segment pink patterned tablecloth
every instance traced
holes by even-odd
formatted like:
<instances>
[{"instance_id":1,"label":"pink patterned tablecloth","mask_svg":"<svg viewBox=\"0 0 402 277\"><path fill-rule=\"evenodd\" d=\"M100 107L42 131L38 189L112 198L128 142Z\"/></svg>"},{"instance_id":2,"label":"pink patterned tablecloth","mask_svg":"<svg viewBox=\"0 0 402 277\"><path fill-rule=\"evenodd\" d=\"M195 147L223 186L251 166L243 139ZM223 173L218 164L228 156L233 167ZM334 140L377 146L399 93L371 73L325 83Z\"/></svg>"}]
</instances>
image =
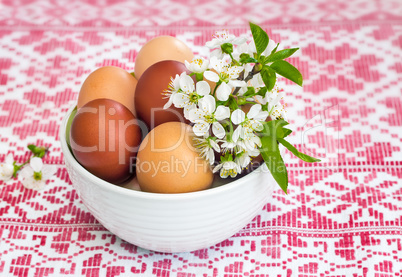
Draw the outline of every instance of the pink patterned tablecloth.
<instances>
[{"instance_id":1,"label":"pink patterned tablecloth","mask_svg":"<svg viewBox=\"0 0 402 277\"><path fill-rule=\"evenodd\" d=\"M0 162L11 152L19 163L28 159L27 145L33 143L50 147L50 153L44 160L46 164L57 168L57 172L42 191L26 190L17 179L5 183L0 181L0 276L176 276L180 277L207 276L303 277L322 276L376 276L381 277L402 276L402 70L402 4L400 0L324 0L204 1L196 0L110 1L79 0L57 1L30 0L24 1L5 0L0 3ZM103 65L116 65L132 71L137 52L147 40L157 35L167 34L176 36L187 43L197 55L207 55L207 50L203 46L215 31L225 29L238 35L247 33L249 19L265 28L271 37L285 47L299 46L302 50L290 61L301 69L305 80L303 88L281 80L288 97L288 115L294 132L291 137L292 143L322 158L323 162L315 165L307 164L287 154L285 158L289 170L290 188L287 197L278 187L270 201L252 222L232 237L212 247L189 253L167 254L144 250L124 241L112 234L96 221L82 204L69 180L58 140L59 123L66 111L75 102L81 83L90 72Z\"/></svg>"}]
</instances>

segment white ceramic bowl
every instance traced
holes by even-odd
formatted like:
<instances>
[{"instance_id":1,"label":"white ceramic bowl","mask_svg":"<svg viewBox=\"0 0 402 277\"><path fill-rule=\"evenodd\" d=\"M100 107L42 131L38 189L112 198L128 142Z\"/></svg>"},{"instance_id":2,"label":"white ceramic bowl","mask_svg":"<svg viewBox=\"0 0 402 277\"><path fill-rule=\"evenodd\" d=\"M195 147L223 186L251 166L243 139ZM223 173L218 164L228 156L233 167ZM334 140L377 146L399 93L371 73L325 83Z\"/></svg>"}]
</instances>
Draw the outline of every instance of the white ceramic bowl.
<instances>
[{"instance_id":1,"label":"white ceramic bowl","mask_svg":"<svg viewBox=\"0 0 402 277\"><path fill-rule=\"evenodd\" d=\"M265 164L241 178L223 185L218 180L214 183L213 188L202 191L178 194L161 194L144 192L130 188L113 185L91 174L76 161L69 149L65 138L68 119L73 109L72 107L64 117L60 129L60 135L61 145L67 170L74 187L83 203L93 216L107 229L119 237L135 245L151 250L163 252L181 252L197 250L211 246L230 237L247 225L260 211L272 195L272 191L277 185Z\"/></svg>"}]
</instances>

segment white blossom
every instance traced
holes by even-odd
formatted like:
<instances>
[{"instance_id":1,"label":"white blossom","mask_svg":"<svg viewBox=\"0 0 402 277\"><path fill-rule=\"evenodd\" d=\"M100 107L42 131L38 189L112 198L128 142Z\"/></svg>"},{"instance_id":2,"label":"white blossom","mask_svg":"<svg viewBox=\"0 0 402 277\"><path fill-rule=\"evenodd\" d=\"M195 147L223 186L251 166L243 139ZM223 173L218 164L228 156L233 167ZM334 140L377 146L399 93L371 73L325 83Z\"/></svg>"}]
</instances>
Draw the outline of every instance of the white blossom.
<instances>
[{"instance_id":1,"label":"white blossom","mask_svg":"<svg viewBox=\"0 0 402 277\"><path fill-rule=\"evenodd\" d=\"M258 149L247 149L246 146L244 146L243 151L239 153L238 152L234 161L238 164L239 167L243 169L247 167L250 164L252 157L255 157L259 155L260 153ZM243 143L242 141L241 143Z\"/></svg>"},{"instance_id":2,"label":"white blossom","mask_svg":"<svg viewBox=\"0 0 402 277\"><path fill-rule=\"evenodd\" d=\"M173 99L175 94L179 91L180 87L180 82L181 76L183 76L187 74L184 72L180 75L176 74L175 78L171 77L171 81L168 86L168 89L163 92L164 98L168 98L168 102L164 105L163 109L168 109L173 103Z\"/></svg>"},{"instance_id":3,"label":"white blossom","mask_svg":"<svg viewBox=\"0 0 402 277\"><path fill-rule=\"evenodd\" d=\"M279 92L279 90L276 85L272 90L267 92L265 96L266 97L263 97L259 95L255 96L255 98L260 104L264 105L268 103L268 107L267 107L269 115L273 120L280 118L282 118L286 119L286 113L284 108L280 101L284 97L285 93L283 91Z\"/></svg>"},{"instance_id":4,"label":"white blossom","mask_svg":"<svg viewBox=\"0 0 402 277\"><path fill-rule=\"evenodd\" d=\"M190 62L189 63L186 59L185 62L184 62L187 69L191 72L198 73L202 73L207 70L209 65L209 61L203 58L195 58Z\"/></svg>"},{"instance_id":5,"label":"white blossom","mask_svg":"<svg viewBox=\"0 0 402 277\"><path fill-rule=\"evenodd\" d=\"M247 86L246 82L237 79L244 68L241 66L232 66L227 62L216 57L212 57L210 61L210 67L216 71L209 70L204 72L204 76L207 80L218 83L220 80L221 84L216 88L216 96L218 100L223 101L227 101L234 87L243 87Z\"/></svg>"},{"instance_id":6,"label":"white blossom","mask_svg":"<svg viewBox=\"0 0 402 277\"><path fill-rule=\"evenodd\" d=\"M4 163L0 164L0 180L4 181L5 182L9 181L12 177L14 173L14 167L13 163L14 163L13 155L11 153L6 156L5 161Z\"/></svg>"},{"instance_id":7,"label":"white blossom","mask_svg":"<svg viewBox=\"0 0 402 277\"><path fill-rule=\"evenodd\" d=\"M21 180L24 187L28 189L39 190L45 186L46 182L50 177L56 173L56 169L52 167L48 166L44 166L42 159L37 157L33 157L30 161L29 165L24 167L21 171L19 176L23 179Z\"/></svg>"},{"instance_id":8,"label":"white blossom","mask_svg":"<svg viewBox=\"0 0 402 277\"><path fill-rule=\"evenodd\" d=\"M213 173L220 171L220 177L223 178L227 178L228 176L235 177L241 172L241 169L238 164L233 161L224 161L218 165L213 169Z\"/></svg>"},{"instance_id":9,"label":"white blossom","mask_svg":"<svg viewBox=\"0 0 402 277\"><path fill-rule=\"evenodd\" d=\"M228 140L224 139L219 141L223 143L221 143L221 145L222 153L224 154L228 152L235 154L240 153L244 150L244 144L239 140L236 141L236 142L232 139Z\"/></svg>"},{"instance_id":10,"label":"white blossom","mask_svg":"<svg viewBox=\"0 0 402 277\"><path fill-rule=\"evenodd\" d=\"M193 129L194 133L198 136L205 136L209 134L210 128L212 124L212 132L216 137L222 139L225 135L225 130L219 121L230 118L230 109L225 106L220 106L216 107L216 103L215 98L211 95L207 95L198 101L199 108L193 109L189 112L189 120L194 124Z\"/></svg>"},{"instance_id":11,"label":"white blossom","mask_svg":"<svg viewBox=\"0 0 402 277\"><path fill-rule=\"evenodd\" d=\"M173 103L175 107L184 109L184 115L187 120L190 110L197 108L197 104L201 98L210 93L210 88L209 84L205 81L201 81L197 82L196 86L196 90L194 90L194 82L192 78L187 75L181 76L179 81L180 89L173 97Z\"/></svg>"},{"instance_id":12,"label":"white blossom","mask_svg":"<svg viewBox=\"0 0 402 277\"><path fill-rule=\"evenodd\" d=\"M233 133L232 139L236 142L240 138L242 139L246 147L251 150L255 149L257 146L261 146L261 139L253 132L263 131L263 126L262 122L265 121L268 116L268 112L261 110L261 104L254 104L250 109L247 115L240 109L234 110L231 116L231 120L237 127Z\"/></svg>"},{"instance_id":13,"label":"white blossom","mask_svg":"<svg viewBox=\"0 0 402 277\"><path fill-rule=\"evenodd\" d=\"M221 46L226 43L229 43L233 45L238 45L243 44L246 40L247 42L247 38L243 37L236 37L235 35L227 33L226 31L219 31L221 32L216 32L212 40L207 42L205 44L208 48L212 49L217 48L211 52L211 57L216 57L222 59L224 55Z\"/></svg>"},{"instance_id":14,"label":"white blossom","mask_svg":"<svg viewBox=\"0 0 402 277\"><path fill-rule=\"evenodd\" d=\"M218 144L212 137L208 136L201 138L195 137L194 140L194 145L200 153L203 158L207 160L210 164L211 165L213 165L215 161L215 152L220 152L220 148Z\"/></svg>"}]
</instances>

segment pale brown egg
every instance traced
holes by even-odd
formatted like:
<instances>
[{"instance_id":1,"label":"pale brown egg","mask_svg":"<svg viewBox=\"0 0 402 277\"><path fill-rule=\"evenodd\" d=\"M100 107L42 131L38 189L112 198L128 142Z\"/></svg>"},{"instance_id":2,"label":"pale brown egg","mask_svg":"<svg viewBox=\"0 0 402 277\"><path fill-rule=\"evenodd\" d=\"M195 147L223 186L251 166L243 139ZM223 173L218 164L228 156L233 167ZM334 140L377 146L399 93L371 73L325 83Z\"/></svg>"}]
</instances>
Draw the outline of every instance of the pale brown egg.
<instances>
[{"instance_id":1,"label":"pale brown egg","mask_svg":"<svg viewBox=\"0 0 402 277\"><path fill-rule=\"evenodd\" d=\"M134 102L134 98L137 82L136 78L125 70L121 68L113 66L105 66L93 71L86 79L82 85L77 102L77 108L79 109L87 103L93 100L103 98L111 99L120 103L127 107L131 111L133 115L136 115Z\"/></svg>"},{"instance_id":2,"label":"pale brown egg","mask_svg":"<svg viewBox=\"0 0 402 277\"><path fill-rule=\"evenodd\" d=\"M174 37L170 36L160 36L154 38L149 41L141 48L136 57L134 70L136 78L139 80L142 75L148 67L160 61L167 60L173 60L178 61L184 63L185 60L191 62L194 56L192 51L185 43Z\"/></svg>"},{"instance_id":3,"label":"pale brown egg","mask_svg":"<svg viewBox=\"0 0 402 277\"><path fill-rule=\"evenodd\" d=\"M210 187L213 181L213 174L209 164L206 160L202 158L193 146L193 134L191 126L180 122L169 122L160 125L153 129L145 138L141 144L137 157L136 168L136 173L139 184L142 191L158 193L181 193L197 191L206 189Z\"/></svg>"},{"instance_id":4,"label":"pale brown egg","mask_svg":"<svg viewBox=\"0 0 402 277\"><path fill-rule=\"evenodd\" d=\"M75 157L80 164L91 173L100 178L111 183L118 184L130 178L135 172L134 168L135 159L142 136L141 130L139 123L131 112L123 105L113 100L107 99L95 99L82 106L77 112L72 122L70 132L70 143L72 151Z\"/></svg>"}]
</instances>

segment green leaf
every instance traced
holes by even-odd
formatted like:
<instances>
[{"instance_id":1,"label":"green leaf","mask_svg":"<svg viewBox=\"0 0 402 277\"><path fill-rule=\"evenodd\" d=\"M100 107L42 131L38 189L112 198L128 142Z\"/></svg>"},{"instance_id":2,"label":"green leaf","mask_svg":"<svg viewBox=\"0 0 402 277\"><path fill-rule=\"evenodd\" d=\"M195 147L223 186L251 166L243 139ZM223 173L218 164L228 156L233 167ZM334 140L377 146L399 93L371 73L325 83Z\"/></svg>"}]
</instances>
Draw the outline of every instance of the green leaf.
<instances>
[{"instance_id":1,"label":"green leaf","mask_svg":"<svg viewBox=\"0 0 402 277\"><path fill-rule=\"evenodd\" d=\"M275 127L276 136L277 140L279 138L284 138L285 136L285 131L283 127L284 126L288 125L289 123L283 119L280 119L272 121Z\"/></svg>"},{"instance_id":2,"label":"green leaf","mask_svg":"<svg viewBox=\"0 0 402 277\"><path fill-rule=\"evenodd\" d=\"M257 95L259 95L263 97L265 97L267 91L268 91L267 87L262 87L258 90Z\"/></svg>"},{"instance_id":3,"label":"green leaf","mask_svg":"<svg viewBox=\"0 0 402 277\"><path fill-rule=\"evenodd\" d=\"M280 153L276 137L276 130L275 121L271 121L269 122L264 122L264 129L261 137L261 141L262 145L260 149L260 153L272 175L276 181L283 191L287 194L288 180L288 175L286 167Z\"/></svg>"},{"instance_id":4,"label":"green leaf","mask_svg":"<svg viewBox=\"0 0 402 277\"><path fill-rule=\"evenodd\" d=\"M254 58L251 57L249 58L244 62L242 63L257 63L258 61Z\"/></svg>"},{"instance_id":5,"label":"green leaf","mask_svg":"<svg viewBox=\"0 0 402 277\"><path fill-rule=\"evenodd\" d=\"M243 94L244 97L251 96L255 95L255 88L253 87L247 87L247 91Z\"/></svg>"},{"instance_id":6,"label":"green leaf","mask_svg":"<svg viewBox=\"0 0 402 277\"><path fill-rule=\"evenodd\" d=\"M44 147L39 147L35 145L31 144L27 146L30 151L34 154L34 158L35 157L43 158L46 153L46 152L48 148Z\"/></svg>"},{"instance_id":7,"label":"green leaf","mask_svg":"<svg viewBox=\"0 0 402 277\"><path fill-rule=\"evenodd\" d=\"M26 147L31 151L31 152L35 154L36 150L37 147L35 145L31 144Z\"/></svg>"},{"instance_id":8,"label":"green leaf","mask_svg":"<svg viewBox=\"0 0 402 277\"><path fill-rule=\"evenodd\" d=\"M268 91L272 90L276 82L276 72L268 66L263 66L263 67L260 73L263 81L268 90Z\"/></svg>"},{"instance_id":9,"label":"green leaf","mask_svg":"<svg viewBox=\"0 0 402 277\"><path fill-rule=\"evenodd\" d=\"M260 27L257 25L250 22L250 24L249 22L251 32L254 40L258 56L259 55L266 49L267 45L268 47L269 39L268 34Z\"/></svg>"},{"instance_id":10,"label":"green leaf","mask_svg":"<svg viewBox=\"0 0 402 277\"><path fill-rule=\"evenodd\" d=\"M297 157L306 162L310 162L311 163L315 162L319 162L320 160L316 158L310 156L306 154L300 152L292 145L289 142L282 138L278 138L278 141L291 152Z\"/></svg>"},{"instance_id":11,"label":"green leaf","mask_svg":"<svg viewBox=\"0 0 402 277\"><path fill-rule=\"evenodd\" d=\"M269 66L274 70L280 75L292 81L301 86L302 86L303 80L302 76L298 69L286 61L282 60L279 60L274 62Z\"/></svg>"},{"instance_id":12,"label":"green leaf","mask_svg":"<svg viewBox=\"0 0 402 277\"><path fill-rule=\"evenodd\" d=\"M282 128L284 132L283 138L286 137L292 133L292 130L286 128Z\"/></svg>"},{"instance_id":13,"label":"green leaf","mask_svg":"<svg viewBox=\"0 0 402 277\"><path fill-rule=\"evenodd\" d=\"M276 47L272 50L270 54L272 54L276 52L279 45L279 43L277 43Z\"/></svg>"},{"instance_id":14,"label":"green leaf","mask_svg":"<svg viewBox=\"0 0 402 277\"><path fill-rule=\"evenodd\" d=\"M265 65L267 63L285 59L289 57L300 48L290 48L292 49L287 49L281 50L272 54L267 57L264 61Z\"/></svg>"}]
</instances>

